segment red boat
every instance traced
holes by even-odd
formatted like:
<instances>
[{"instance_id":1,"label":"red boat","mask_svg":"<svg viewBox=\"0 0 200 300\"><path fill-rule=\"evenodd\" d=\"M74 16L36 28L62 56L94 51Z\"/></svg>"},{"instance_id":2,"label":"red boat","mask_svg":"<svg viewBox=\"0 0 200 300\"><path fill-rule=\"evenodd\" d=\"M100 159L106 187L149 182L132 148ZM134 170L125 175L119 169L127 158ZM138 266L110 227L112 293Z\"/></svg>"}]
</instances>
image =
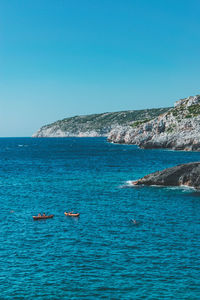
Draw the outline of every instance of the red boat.
<instances>
[{"instance_id":1,"label":"red boat","mask_svg":"<svg viewBox=\"0 0 200 300\"><path fill-rule=\"evenodd\" d=\"M33 216L34 221L35 220L48 219L53 218L54 215L53 214L51 215L45 216L47 215L43 216L42 215L40 216Z\"/></svg>"},{"instance_id":2,"label":"red boat","mask_svg":"<svg viewBox=\"0 0 200 300\"><path fill-rule=\"evenodd\" d=\"M75 217L79 217L80 213L64 212L65 215L68 216Z\"/></svg>"}]
</instances>

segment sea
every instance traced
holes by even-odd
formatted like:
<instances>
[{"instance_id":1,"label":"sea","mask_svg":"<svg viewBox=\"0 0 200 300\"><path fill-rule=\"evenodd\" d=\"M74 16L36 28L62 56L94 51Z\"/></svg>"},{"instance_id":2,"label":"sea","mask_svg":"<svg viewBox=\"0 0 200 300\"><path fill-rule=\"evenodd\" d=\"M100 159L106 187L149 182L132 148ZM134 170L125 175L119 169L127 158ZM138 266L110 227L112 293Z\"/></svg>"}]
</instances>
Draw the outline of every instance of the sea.
<instances>
[{"instance_id":1,"label":"sea","mask_svg":"<svg viewBox=\"0 0 200 300\"><path fill-rule=\"evenodd\" d=\"M155 299L200 299L200 192L188 187L133 187L131 182L149 173L179 164L200 160L200 153L162 150L144 150L132 145L120 145L108 143L106 138L0 138L0 299ZM32 216L43 213L55 215L52 219L34 221ZM64 211L72 211L80 213L79 218L65 216Z\"/></svg>"}]
</instances>

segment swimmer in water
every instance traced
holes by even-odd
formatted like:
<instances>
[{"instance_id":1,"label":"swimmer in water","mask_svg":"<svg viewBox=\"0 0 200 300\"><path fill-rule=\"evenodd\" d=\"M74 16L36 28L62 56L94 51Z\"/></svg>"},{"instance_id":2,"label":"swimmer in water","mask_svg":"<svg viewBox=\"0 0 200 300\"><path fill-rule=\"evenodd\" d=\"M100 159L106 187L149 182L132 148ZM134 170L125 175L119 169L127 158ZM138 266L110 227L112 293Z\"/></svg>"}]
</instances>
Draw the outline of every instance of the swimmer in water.
<instances>
[{"instance_id":1,"label":"swimmer in water","mask_svg":"<svg viewBox=\"0 0 200 300\"><path fill-rule=\"evenodd\" d=\"M130 220L133 222L131 223L138 224L136 220L134 219Z\"/></svg>"}]
</instances>

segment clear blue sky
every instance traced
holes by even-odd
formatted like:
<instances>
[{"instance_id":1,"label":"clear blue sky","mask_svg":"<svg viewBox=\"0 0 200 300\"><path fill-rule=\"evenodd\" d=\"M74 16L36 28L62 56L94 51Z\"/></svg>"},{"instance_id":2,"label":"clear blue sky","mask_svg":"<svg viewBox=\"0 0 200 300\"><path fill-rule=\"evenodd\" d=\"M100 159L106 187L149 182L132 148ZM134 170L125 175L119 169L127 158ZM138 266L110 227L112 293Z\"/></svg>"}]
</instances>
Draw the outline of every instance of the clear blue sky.
<instances>
[{"instance_id":1,"label":"clear blue sky","mask_svg":"<svg viewBox=\"0 0 200 300\"><path fill-rule=\"evenodd\" d=\"M0 0L0 136L29 136L41 126L65 117L82 114L145 108L171 106L177 99L200 93L200 0L194 0L24 0Z\"/></svg>"}]
</instances>

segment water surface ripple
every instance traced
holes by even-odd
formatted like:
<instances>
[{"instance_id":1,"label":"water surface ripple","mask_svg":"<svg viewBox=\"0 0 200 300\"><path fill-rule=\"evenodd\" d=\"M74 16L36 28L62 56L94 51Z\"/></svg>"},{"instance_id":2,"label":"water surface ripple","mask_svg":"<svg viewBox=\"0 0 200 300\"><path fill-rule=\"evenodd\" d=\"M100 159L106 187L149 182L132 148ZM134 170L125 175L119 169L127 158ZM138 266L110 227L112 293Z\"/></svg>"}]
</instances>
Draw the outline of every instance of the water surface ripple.
<instances>
[{"instance_id":1,"label":"water surface ripple","mask_svg":"<svg viewBox=\"0 0 200 300\"><path fill-rule=\"evenodd\" d=\"M200 154L193 152L179 152L159 150L141 150L134 146L108 144L104 138L69 138L51 139L9 138L0 140L0 200L1 204L0 217L0 299L166 299L200 299L199 255L200 235L200 221L199 217L200 205L200 194L191 189L151 187L130 188L128 181L136 179L150 172L182 163L199 160ZM56 216L50 220L33 221L32 216L39 212L52 213ZM64 215L65 210L72 210L80 212L80 218L71 218ZM135 226L130 219L136 219L139 223Z\"/></svg>"}]
</instances>

